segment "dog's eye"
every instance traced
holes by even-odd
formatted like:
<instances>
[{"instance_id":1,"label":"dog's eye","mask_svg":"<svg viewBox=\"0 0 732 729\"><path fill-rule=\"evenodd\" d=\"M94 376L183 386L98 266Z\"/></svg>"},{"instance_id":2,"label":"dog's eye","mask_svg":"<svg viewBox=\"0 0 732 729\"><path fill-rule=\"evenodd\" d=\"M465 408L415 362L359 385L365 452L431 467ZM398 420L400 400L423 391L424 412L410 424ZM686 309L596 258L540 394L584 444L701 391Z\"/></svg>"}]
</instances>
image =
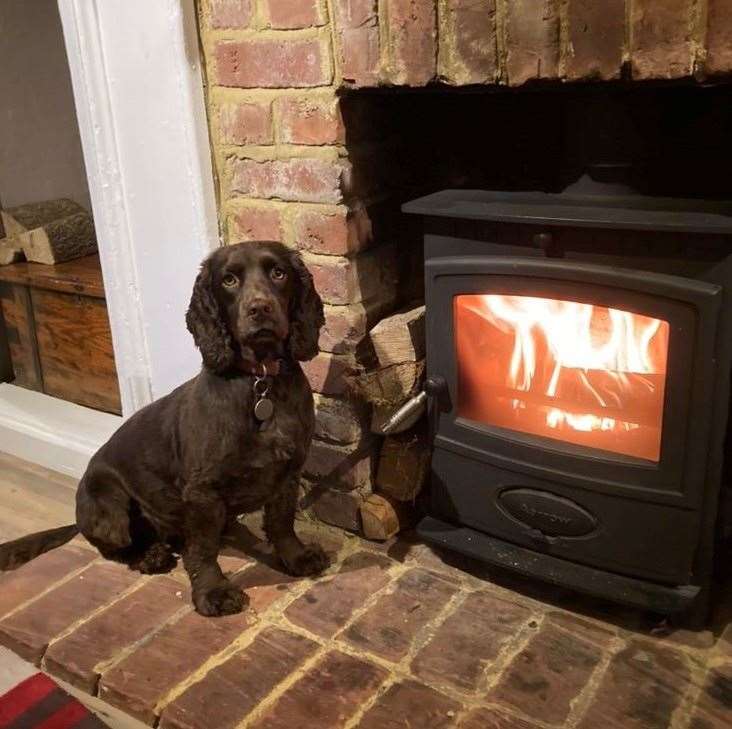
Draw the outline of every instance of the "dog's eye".
<instances>
[{"instance_id":1,"label":"dog's eye","mask_svg":"<svg viewBox=\"0 0 732 729\"><path fill-rule=\"evenodd\" d=\"M274 266L271 271L271 276L274 280L278 280L280 281L285 279L287 275L286 271L282 268L278 266Z\"/></svg>"},{"instance_id":2,"label":"dog's eye","mask_svg":"<svg viewBox=\"0 0 732 729\"><path fill-rule=\"evenodd\" d=\"M231 288L237 286L239 282L238 278L234 275L228 272L222 279L222 284L226 287Z\"/></svg>"}]
</instances>

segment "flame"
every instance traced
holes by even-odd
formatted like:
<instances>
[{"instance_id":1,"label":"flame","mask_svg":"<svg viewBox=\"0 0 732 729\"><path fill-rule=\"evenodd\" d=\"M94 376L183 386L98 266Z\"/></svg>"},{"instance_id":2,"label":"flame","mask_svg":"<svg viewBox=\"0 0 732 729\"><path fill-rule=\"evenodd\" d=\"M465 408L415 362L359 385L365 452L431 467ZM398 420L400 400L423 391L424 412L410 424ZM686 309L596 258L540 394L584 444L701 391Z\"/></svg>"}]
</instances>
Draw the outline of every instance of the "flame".
<instances>
[{"instance_id":1,"label":"flame","mask_svg":"<svg viewBox=\"0 0 732 729\"><path fill-rule=\"evenodd\" d=\"M488 294L457 296L458 337L464 392L470 392L466 409L484 413L479 419L505 425L507 415L499 412L501 407L515 413L519 429L540 433L562 432L562 438L584 443L591 433L603 438L631 437L640 430L640 445L622 446L608 442L607 448L654 458L659 446L668 343L668 323L646 315L579 302L536 297ZM573 438L567 437L570 432L579 434Z\"/></svg>"},{"instance_id":2,"label":"flame","mask_svg":"<svg viewBox=\"0 0 732 729\"><path fill-rule=\"evenodd\" d=\"M661 320L629 312L577 302L521 296L485 295L481 299L488 319L498 330L514 333L514 343L508 375L508 386L521 391L531 390L537 367L537 341L534 332L539 331L547 343L553 363L553 370L544 394L551 398L556 397L563 369L577 370L582 383L600 407L620 406L622 401L619 392L630 390L626 372L638 375L657 373L659 368L652 360L650 344L662 325ZM546 413L546 424L554 429L563 424L580 431L613 430L618 424L616 419L589 414L576 414L553 408ZM602 370L617 382L617 391L598 392L587 376L588 370ZM641 382L653 393L656 385L641 377ZM634 424L624 423L622 427L628 428ZM604 321L606 311L609 321Z\"/></svg>"}]
</instances>

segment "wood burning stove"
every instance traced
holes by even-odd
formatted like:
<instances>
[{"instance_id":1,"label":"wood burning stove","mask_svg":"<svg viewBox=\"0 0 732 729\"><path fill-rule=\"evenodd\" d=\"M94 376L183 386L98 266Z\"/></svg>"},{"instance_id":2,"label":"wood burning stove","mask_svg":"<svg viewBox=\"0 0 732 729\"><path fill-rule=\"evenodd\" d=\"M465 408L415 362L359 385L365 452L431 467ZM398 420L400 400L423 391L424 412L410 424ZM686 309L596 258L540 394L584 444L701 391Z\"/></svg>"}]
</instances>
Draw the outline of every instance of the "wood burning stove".
<instances>
[{"instance_id":1,"label":"wood burning stove","mask_svg":"<svg viewBox=\"0 0 732 729\"><path fill-rule=\"evenodd\" d=\"M732 207L713 202L605 195L444 191L406 204L404 211L425 217L425 276L427 315L427 368L433 403L430 416L434 439L429 515L420 523L419 532L430 542L539 578L663 613L691 611L701 618L709 599L715 544L727 530L723 507L726 491L724 453L730 396L732 257Z\"/></svg>"}]
</instances>

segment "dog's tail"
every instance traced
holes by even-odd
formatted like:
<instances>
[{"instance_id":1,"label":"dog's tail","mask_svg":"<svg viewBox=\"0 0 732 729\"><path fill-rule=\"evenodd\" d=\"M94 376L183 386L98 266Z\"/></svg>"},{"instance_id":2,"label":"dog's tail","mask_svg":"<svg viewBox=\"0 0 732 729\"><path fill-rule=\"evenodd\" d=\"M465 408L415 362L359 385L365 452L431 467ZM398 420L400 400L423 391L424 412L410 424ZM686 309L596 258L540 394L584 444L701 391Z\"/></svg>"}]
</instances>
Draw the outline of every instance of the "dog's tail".
<instances>
[{"instance_id":1,"label":"dog's tail","mask_svg":"<svg viewBox=\"0 0 732 729\"><path fill-rule=\"evenodd\" d=\"M74 524L35 533L0 545L0 571L7 571L15 569L44 553L61 546L69 541L79 533L78 525Z\"/></svg>"}]
</instances>

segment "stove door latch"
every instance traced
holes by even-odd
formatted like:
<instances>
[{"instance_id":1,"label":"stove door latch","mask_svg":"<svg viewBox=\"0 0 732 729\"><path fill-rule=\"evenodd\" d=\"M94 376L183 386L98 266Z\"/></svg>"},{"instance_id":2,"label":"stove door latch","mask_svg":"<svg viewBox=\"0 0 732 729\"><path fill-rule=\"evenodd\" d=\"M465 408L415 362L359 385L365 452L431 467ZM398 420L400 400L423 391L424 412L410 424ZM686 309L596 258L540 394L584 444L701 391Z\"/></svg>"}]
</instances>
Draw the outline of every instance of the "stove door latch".
<instances>
[{"instance_id":1,"label":"stove door latch","mask_svg":"<svg viewBox=\"0 0 732 729\"><path fill-rule=\"evenodd\" d=\"M427 410L428 400L432 399L440 409L444 409L446 405L447 391L447 385L443 377L431 376L425 382L424 389L405 403L384 423L381 429L382 434L389 435L402 432L412 427L422 416Z\"/></svg>"}]
</instances>

